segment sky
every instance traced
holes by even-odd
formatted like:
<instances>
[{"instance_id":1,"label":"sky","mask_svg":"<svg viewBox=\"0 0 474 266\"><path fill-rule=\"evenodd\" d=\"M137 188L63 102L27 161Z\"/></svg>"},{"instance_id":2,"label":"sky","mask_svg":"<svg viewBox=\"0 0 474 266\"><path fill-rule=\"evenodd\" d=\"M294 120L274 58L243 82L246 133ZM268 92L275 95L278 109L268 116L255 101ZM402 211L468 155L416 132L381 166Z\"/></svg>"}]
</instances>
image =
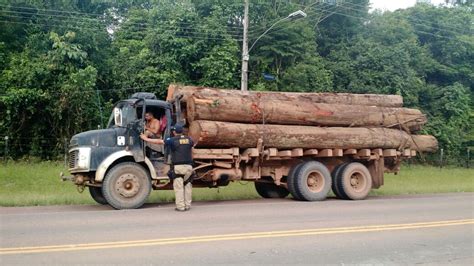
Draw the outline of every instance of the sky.
<instances>
[{"instance_id":1,"label":"sky","mask_svg":"<svg viewBox=\"0 0 474 266\"><path fill-rule=\"evenodd\" d=\"M384 11L386 10L391 11L393 11L397 9L410 7L416 4L416 0L370 0L371 5L373 9L380 9ZM441 3L444 3L444 0L431 0L431 3L437 5Z\"/></svg>"}]
</instances>

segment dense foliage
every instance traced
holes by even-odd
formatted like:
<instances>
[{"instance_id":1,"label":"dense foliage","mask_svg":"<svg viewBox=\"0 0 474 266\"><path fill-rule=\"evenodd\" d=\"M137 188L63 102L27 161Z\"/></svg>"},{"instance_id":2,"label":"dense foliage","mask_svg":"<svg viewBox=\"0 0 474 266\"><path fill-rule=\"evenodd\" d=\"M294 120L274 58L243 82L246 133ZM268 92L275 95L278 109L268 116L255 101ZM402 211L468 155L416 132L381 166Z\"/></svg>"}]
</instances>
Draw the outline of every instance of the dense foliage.
<instances>
[{"instance_id":1,"label":"dense foliage","mask_svg":"<svg viewBox=\"0 0 474 266\"><path fill-rule=\"evenodd\" d=\"M79 132L105 126L112 103L137 91L151 91L162 97L166 94L167 85L172 82L229 88L238 88L240 84L240 67L242 32L243 0L130 0L122 1L102 0L45 1L33 0L0 0L0 137L9 136L9 155L16 158L29 155L50 158L59 155L64 148L64 140ZM474 86L474 18L472 1L458 1L454 4L437 7L425 4L418 4L412 8L390 12L369 12L369 0L332 1L328 0L270 0L266 1L251 1L250 10L249 47L267 28L275 26L257 42L250 52L249 85L251 90L298 91L319 91L400 94L404 97L406 106L421 108L429 117L429 122L424 131L437 137L446 155L454 161L462 157L469 146L474 146L473 118ZM281 20L298 9L304 10L309 16L296 20Z\"/></svg>"}]
</instances>

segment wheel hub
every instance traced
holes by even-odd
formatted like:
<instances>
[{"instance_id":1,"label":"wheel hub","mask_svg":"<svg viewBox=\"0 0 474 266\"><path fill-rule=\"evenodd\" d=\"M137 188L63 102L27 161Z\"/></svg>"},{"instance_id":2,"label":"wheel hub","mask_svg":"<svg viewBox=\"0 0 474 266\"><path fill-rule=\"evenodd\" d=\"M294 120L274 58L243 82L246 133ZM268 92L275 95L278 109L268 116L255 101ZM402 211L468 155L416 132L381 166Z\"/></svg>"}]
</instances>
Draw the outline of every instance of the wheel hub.
<instances>
[{"instance_id":1,"label":"wheel hub","mask_svg":"<svg viewBox=\"0 0 474 266\"><path fill-rule=\"evenodd\" d=\"M135 196L138 192L140 188L140 185L139 180L135 175L131 174L127 174L120 176L117 180L116 185L116 189L119 194L127 198Z\"/></svg>"},{"instance_id":2,"label":"wheel hub","mask_svg":"<svg viewBox=\"0 0 474 266\"><path fill-rule=\"evenodd\" d=\"M359 190L364 188L365 184L363 177L359 174L361 173L354 173L353 175L352 173L350 180L350 184L355 190Z\"/></svg>"},{"instance_id":3,"label":"wheel hub","mask_svg":"<svg viewBox=\"0 0 474 266\"><path fill-rule=\"evenodd\" d=\"M317 172L313 172L308 175L307 181L307 185L310 191L315 192L319 192L324 186L324 180L323 176L319 173Z\"/></svg>"}]
</instances>

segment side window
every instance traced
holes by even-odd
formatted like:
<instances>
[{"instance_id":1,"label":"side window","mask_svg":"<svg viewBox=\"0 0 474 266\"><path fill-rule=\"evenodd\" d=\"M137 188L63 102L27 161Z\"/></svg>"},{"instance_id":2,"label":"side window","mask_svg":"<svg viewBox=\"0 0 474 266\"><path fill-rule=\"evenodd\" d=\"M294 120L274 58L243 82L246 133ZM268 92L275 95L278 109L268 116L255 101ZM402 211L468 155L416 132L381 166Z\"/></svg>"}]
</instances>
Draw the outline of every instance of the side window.
<instances>
[{"instance_id":1,"label":"side window","mask_svg":"<svg viewBox=\"0 0 474 266\"><path fill-rule=\"evenodd\" d=\"M154 106L147 106L146 111L146 112L150 112L154 115L152 116L159 121L159 131L162 137L163 137L166 127L167 123L167 119L165 114L165 110L162 108Z\"/></svg>"}]
</instances>

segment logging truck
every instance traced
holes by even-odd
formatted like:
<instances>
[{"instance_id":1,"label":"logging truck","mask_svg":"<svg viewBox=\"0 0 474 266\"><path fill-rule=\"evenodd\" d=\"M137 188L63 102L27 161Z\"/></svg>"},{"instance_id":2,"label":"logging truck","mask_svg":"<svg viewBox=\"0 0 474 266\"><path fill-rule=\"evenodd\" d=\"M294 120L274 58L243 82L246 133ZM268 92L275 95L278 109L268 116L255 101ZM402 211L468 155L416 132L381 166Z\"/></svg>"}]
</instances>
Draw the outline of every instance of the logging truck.
<instances>
[{"instance_id":1,"label":"logging truck","mask_svg":"<svg viewBox=\"0 0 474 266\"><path fill-rule=\"evenodd\" d=\"M156 149L141 140L139 136L144 130L144 112L151 112L162 121L162 138L170 137L172 125L179 123L186 125L185 131L197 144L193 150L195 178L192 186L213 188L227 185L234 181L253 181L258 194L265 198L283 198L291 194L293 199L305 201L320 201L326 198L331 189L339 199L360 200L366 198L370 191L384 185L384 173L398 173L402 159L416 156L417 151L434 151L438 145L432 136L412 135L407 130L417 128L426 121L424 116L413 110L404 111L396 110L400 106L399 97L391 96L344 94L307 94L304 100L297 98L304 94L271 93L264 97L260 94L244 95L222 90L201 90L170 85L166 101L158 100L153 93L136 93L131 98L118 102L113 109L107 128L79 133L71 138L68 163L70 176L62 175L62 179L72 181L81 191L87 188L95 201L100 204L108 204L117 209L138 208L143 205L152 190L168 190L173 188L168 173L170 166L168 149ZM374 103L382 105L379 101L386 101L382 116L377 116ZM286 111L278 112L275 103L288 109L296 110L297 114ZM307 103L309 95L318 103L316 109ZM362 106L358 109L345 110L349 104ZM384 121L368 121L367 116ZM343 117L351 115L352 119L341 119L337 116ZM358 112L360 120L352 115ZM335 116L334 123L327 119ZM372 127L360 127L368 123ZM272 101L265 101L265 97L269 97ZM393 112L397 118L389 117ZM399 116L405 117L400 123Z\"/></svg>"}]
</instances>

